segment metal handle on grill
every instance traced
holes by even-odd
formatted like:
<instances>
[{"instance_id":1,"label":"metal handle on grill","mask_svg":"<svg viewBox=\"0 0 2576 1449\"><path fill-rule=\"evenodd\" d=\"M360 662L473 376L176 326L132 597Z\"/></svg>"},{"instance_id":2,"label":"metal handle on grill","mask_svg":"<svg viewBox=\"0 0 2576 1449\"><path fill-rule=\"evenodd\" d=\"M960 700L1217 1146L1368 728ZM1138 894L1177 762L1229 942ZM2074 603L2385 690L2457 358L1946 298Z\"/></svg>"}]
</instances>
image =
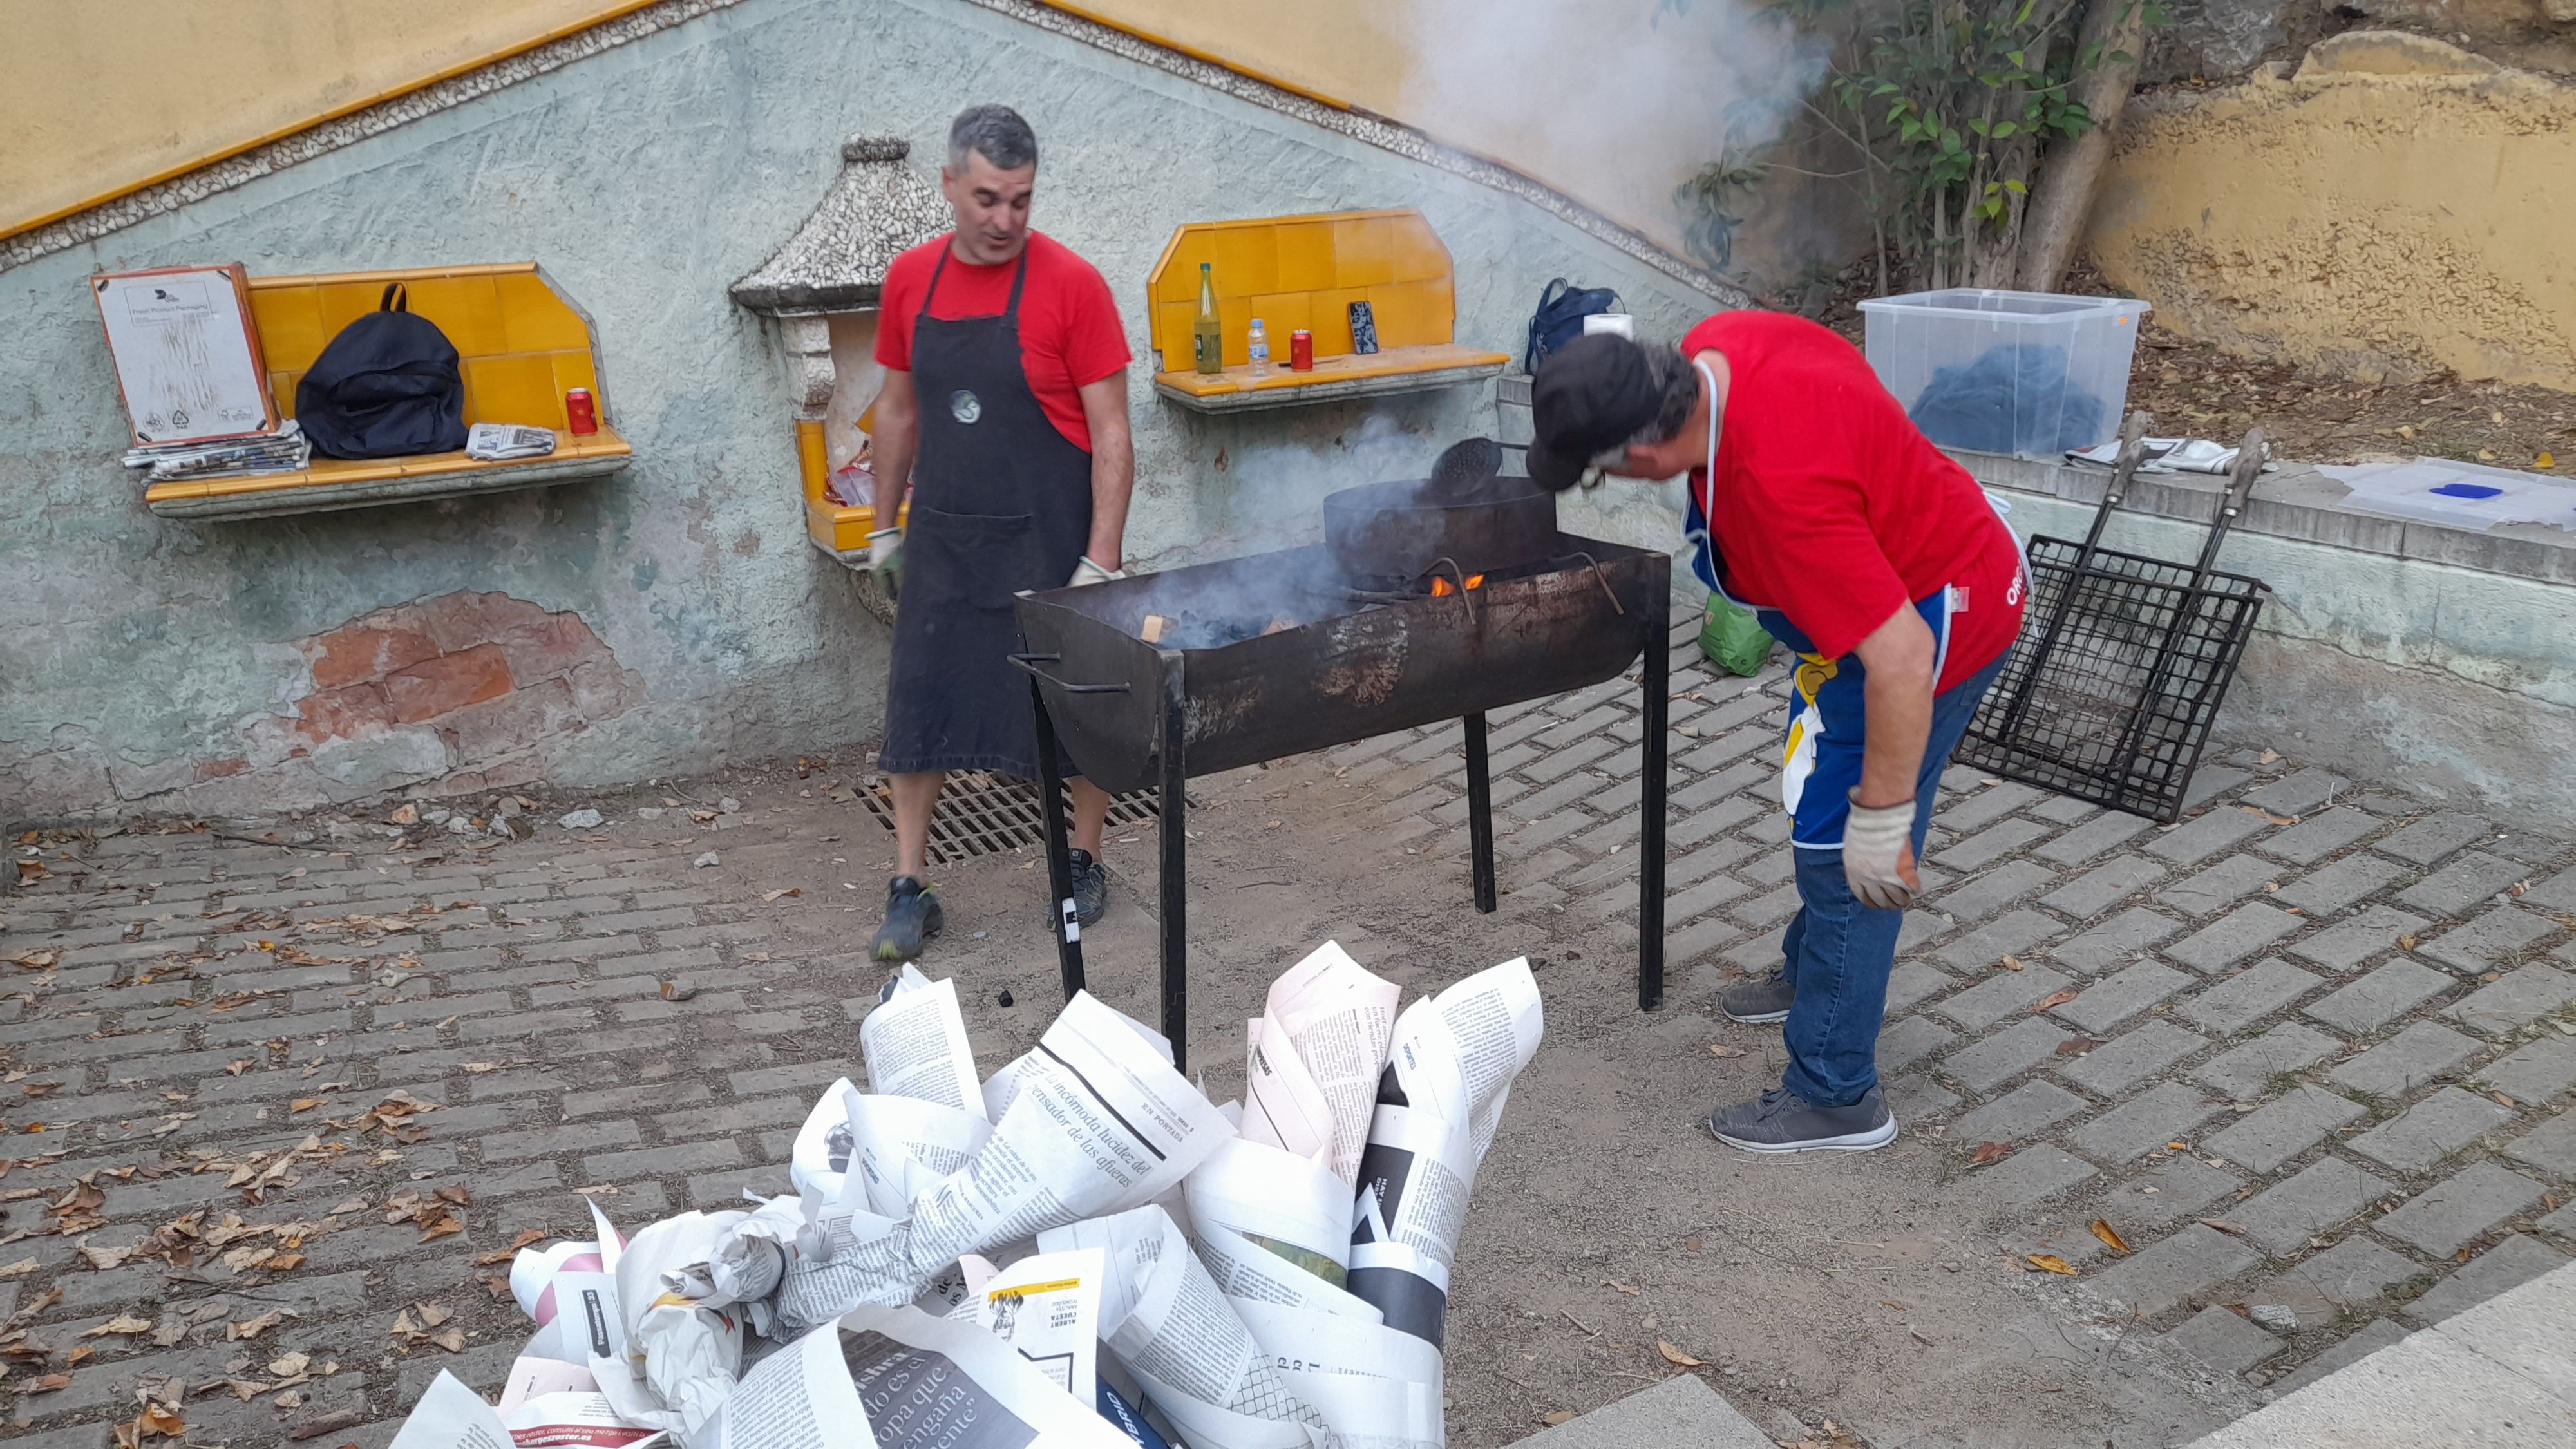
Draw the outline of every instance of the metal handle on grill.
<instances>
[{"instance_id":1,"label":"metal handle on grill","mask_svg":"<svg viewBox=\"0 0 2576 1449\"><path fill-rule=\"evenodd\" d=\"M1062 654L1015 653L1007 656L1010 663L1043 683L1073 694L1129 693L1131 688L1127 683L1109 684L1081 684L1064 681L1039 668L1040 663L1062 663Z\"/></svg>"}]
</instances>

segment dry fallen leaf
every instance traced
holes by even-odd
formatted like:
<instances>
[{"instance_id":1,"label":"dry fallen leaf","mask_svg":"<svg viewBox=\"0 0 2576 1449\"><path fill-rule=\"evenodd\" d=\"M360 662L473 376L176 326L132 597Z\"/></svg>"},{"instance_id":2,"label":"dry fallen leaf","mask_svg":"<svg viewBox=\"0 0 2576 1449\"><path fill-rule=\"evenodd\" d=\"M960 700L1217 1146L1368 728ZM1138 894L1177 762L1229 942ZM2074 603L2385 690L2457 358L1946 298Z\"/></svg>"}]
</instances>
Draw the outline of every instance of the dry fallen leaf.
<instances>
[{"instance_id":1,"label":"dry fallen leaf","mask_svg":"<svg viewBox=\"0 0 2576 1449\"><path fill-rule=\"evenodd\" d=\"M2042 999L2030 1008L2034 1013L2048 1011L2072 1001L2080 994L2076 989L2062 989Z\"/></svg>"},{"instance_id":2,"label":"dry fallen leaf","mask_svg":"<svg viewBox=\"0 0 2576 1449\"><path fill-rule=\"evenodd\" d=\"M761 898L764 903L770 903L782 898L792 898L802 896L802 888L788 888L765 891Z\"/></svg>"},{"instance_id":3,"label":"dry fallen leaf","mask_svg":"<svg viewBox=\"0 0 2576 1449\"><path fill-rule=\"evenodd\" d=\"M2082 1036L2077 1036L2061 1041L2055 1049L2055 1055L2062 1057L2080 1057L2105 1044L2100 1040Z\"/></svg>"},{"instance_id":4,"label":"dry fallen leaf","mask_svg":"<svg viewBox=\"0 0 2576 1449\"><path fill-rule=\"evenodd\" d=\"M2411 933L2399 935L2398 942L2401 948L2412 951L2420 944L2420 937Z\"/></svg>"},{"instance_id":5,"label":"dry fallen leaf","mask_svg":"<svg viewBox=\"0 0 2576 1449\"><path fill-rule=\"evenodd\" d=\"M518 1251L545 1239L546 1233L541 1229L531 1227L521 1230L508 1246L477 1257L474 1261L476 1266L488 1266L512 1260Z\"/></svg>"},{"instance_id":6,"label":"dry fallen leaf","mask_svg":"<svg viewBox=\"0 0 2576 1449\"><path fill-rule=\"evenodd\" d=\"M1571 1421L1576 1416L1572 1411L1556 1410L1539 1416L1537 1422L1546 1427L1555 1427Z\"/></svg>"},{"instance_id":7,"label":"dry fallen leaf","mask_svg":"<svg viewBox=\"0 0 2576 1449\"><path fill-rule=\"evenodd\" d=\"M462 1353L466 1345L465 1335L461 1327L452 1326L430 1337L430 1342L452 1354Z\"/></svg>"},{"instance_id":8,"label":"dry fallen leaf","mask_svg":"<svg viewBox=\"0 0 2576 1449\"><path fill-rule=\"evenodd\" d=\"M2035 1269L2057 1275L2076 1276L2076 1270L2061 1257L2054 1254L2034 1253L2025 1255L2025 1261L2032 1265Z\"/></svg>"},{"instance_id":9,"label":"dry fallen leaf","mask_svg":"<svg viewBox=\"0 0 2576 1449\"><path fill-rule=\"evenodd\" d=\"M2278 762L2283 757L2275 750L2266 747L2260 754L2257 761L2257 765L2270 765Z\"/></svg>"},{"instance_id":10,"label":"dry fallen leaf","mask_svg":"<svg viewBox=\"0 0 2576 1449\"><path fill-rule=\"evenodd\" d=\"M299 1352L291 1352L271 1361L267 1367L270 1373L281 1378L292 1378L303 1373L310 1362L309 1355Z\"/></svg>"},{"instance_id":11,"label":"dry fallen leaf","mask_svg":"<svg viewBox=\"0 0 2576 1449\"><path fill-rule=\"evenodd\" d=\"M115 1335L137 1335L151 1333L155 1325L152 1320L122 1314L84 1331L78 1336L88 1338Z\"/></svg>"},{"instance_id":12,"label":"dry fallen leaf","mask_svg":"<svg viewBox=\"0 0 2576 1449\"><path fill-rule=\"evenodd\" d=\"M2005 1144L1993 1141L1986 1141L1978 1144L1971 1155L1971 1165L1982 1166L2002 1160L2010 1151Z\"/></svg>"},{"instance_id":13,"label":"dry fallen leaf","mask_svg":"<svg viewBox=\"0 0 2576 1449\"><path fill-rule=\"evenodd\" d=\"M1663 1359L1676 1366L1686 1368L1694 1368L1703 1366L1703 1361L1686 1353L1667 1341L1658 1340L1657 1348Z\"/></svg>"},{"instance_id":14,"label":"dry fallen leaf","mask_svg":"<svg viewBox=\"0 0 2576 1449\"><path fill-rule=\"evenodd\" d=\"M252 1339L273 1328L287 1316L284 1309L274 1309L253 1319L227 1322L226 1341L236 1341Z\"/></svg>"},{"instance_id":15,"label":"dry fallen leaf","mask_svg":"<svg viewBox=\"0 0 2576 1449\"><path fill-rule=\"evenodd\" d=\"M2104 1219L2096 1218L2089 1225L2092 1235L2119 1254L2127 1255L2133 1251L2117 1231Z\"/></svg>"},{"instance_id":16,"label":"dry fallen leaf","mask_svg":"<svg viewBox=\"0 0 2576 1449\"><path fill-rule=\"evenodd\" d=\"M2016 956L2008 954L2003 956L1997 964L2001 968L2018 972L2024 969L2024 963Z\"/></svg>"},{"instance_id":17,"label":"dry fallen leaf","mask_svg":"<svg viewBox=\"0 0 2576 1449\"><path fill-rule=\"evenodd\" d=\"M2246 1230L2243 1226L2228 1220L2215 1218L2202 1218L2198 1220L2202 1225L2232 1236L2242 1236Z\"/></svg>"},{"instance_id":18,"label":"dry fallen leaf","mask_svg":"<svg viewBox=\"0 0 2576 1449\"><path fill-rule=\"evenodd\" d=\"M0 1280L23 1276L36 1270L40 1265L39 1259L32 1256L0 1266Z\"/></svg>"},{"instance_id":19,"label":"dry fallen leaf","mask_svg":"<svg viewBox=\"0 0 2576 1449\"><path fill-rule=\"evenodd\" d=\"M324 1104L327 1099L323 1098L301 1098L293 1100L290 1104L290 1115L300 1113L311 1110Z\"/></svg>"},{"instance_id":20,"label":"dry fallen leaf","mask_svg":"<svg viewBox=\"0 0 2576 1449\"><path fill-rule=\"evenodd\" d=\"M70 1381L70 1375L55 1373L43 1376L32 1381L26 1391L32 1394L50 1393L67 1387Z\"/></svg>"},{"instance_id":21,"label":"dry fallen leaf","mask_svg":"<svg viewBox=\"0 0 2576 1449\"><path fill-rule=\"evenodd\" d=\"M1721 1059L1731 1059L1743 1057L1746 1053L1741 1049L1723 1045L1711 1045L1709 1050L1712 1055Z\"/></svg>"}]
</instances>

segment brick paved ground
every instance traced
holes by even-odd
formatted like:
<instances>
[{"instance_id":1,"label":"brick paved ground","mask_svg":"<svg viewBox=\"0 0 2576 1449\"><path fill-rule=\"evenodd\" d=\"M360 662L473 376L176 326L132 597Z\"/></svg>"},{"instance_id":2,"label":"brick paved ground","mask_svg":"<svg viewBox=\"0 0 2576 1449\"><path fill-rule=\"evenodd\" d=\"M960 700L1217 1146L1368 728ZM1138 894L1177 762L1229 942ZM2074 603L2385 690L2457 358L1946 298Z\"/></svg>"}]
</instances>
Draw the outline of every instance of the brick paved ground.
<instances>
[{"instance_id":1,"label":"brick paved ground","mask_svg":"<svg viewBox=\"0 0 2576 1449\"><path fill-rule=\"evenodd\" d=\"M440 1366L490 1389L525 1330L475 1279L523 1228L574 1229L587 1188L625 1225L783 1185L788 1139L820 1085L855 1068L849 910L833 881L875 888L875 825L843 806L837 834L689 826L637 844L640 827L392 850L372 826L271 823L300 848L200 833L133 833L19 851L49 871L0 899L0 1002L0 1311L24 1337L0 1344L8 1433L41 1449L97 1449L155 1382L184 1378L191 1443L266 1444L301 1426L375 1446ZM2014 1249L2066 1257L2095 1322L2127 1322L2248 1385L2306 1376L2561 1263L2575 1245L2576 867L2569 842L2521 833L2245 748L2203 769L2198 814L2169 830L1954 770L1924 874L1935 891L1908 925L1881 1052L1909 1134L1942 1142L1979 1197L2008 1209ZM1670 924L1675 1026L1742 972L1768 970L1795 900L1770 768L1780 681L1715 677L1688 652L1676 630ZM1635 696L1625 681L1497 716L1492 739L1508 922L1612 955L1633 936ZM1306 784L1355 789L1394 819L1368 840L1449 870L1465 839L1455 727L1331 751ZM461 1352L389 1336L407 1306L454 1312ZM375 1125L361 1116L397 1091L437 1109ZM2288 1306L2296 1331L2255 1327L2232 1304ZM2135 1250L2122 1258L2083 1229L2099 1216ZM430 1233L448 1186L462 1235ZM805 882L804 899L763 901L769 880ZM691 868L706 845L722 846L723 870ZM701 988L688 1002L662 1000L664 980ZM92 1333L123 1315L148 1330Z\"/></svg>"},{"instance_id":2,"label":"brick paved ground","mask_svg":"<svg viewBox=\"0 0 2576 1449\"><path fill-rule=\"evenodd\" d=\"M2110 1317L2143 1322L2198 1360L2256 1386L2305 1378L2564 1263L2576 1241L2576 929L2576 840L2515 830L2251 746L2217 750L2196 776L2190 814L2169 828L1954 766L1946 775L1923 873L1929 894L1904 931L1879 1058L1905 1129L2000 1159L1973 1169L1995 1200L2033 1213L2025 1244L2064 1257ZM1797 908L1771 753L1786 715L1778 666L1750 683L1717 673L1696 655L1689 626L1675 629L1668 938L1677 1005L1707 1010L1724 984L1776 967L1780 927ZM1493 738L1500 852L1545 878L1514 897L1553 903L1571 887L1614 887L1578 906L1633 943L1634 783L1641 752L1631 680L1499 716ZM1334 753L1337 763L1396 792L1388 810L1448 827L1463 816L1463 783L1437 729L1414 746L1371 740ZM2231 1309L2262 1303L2295 1311L2295 1332L2268 1332ZM2099 1216L2133 1249L2123 1257L2085 1229Z\"/></svg>"}]
</instances>

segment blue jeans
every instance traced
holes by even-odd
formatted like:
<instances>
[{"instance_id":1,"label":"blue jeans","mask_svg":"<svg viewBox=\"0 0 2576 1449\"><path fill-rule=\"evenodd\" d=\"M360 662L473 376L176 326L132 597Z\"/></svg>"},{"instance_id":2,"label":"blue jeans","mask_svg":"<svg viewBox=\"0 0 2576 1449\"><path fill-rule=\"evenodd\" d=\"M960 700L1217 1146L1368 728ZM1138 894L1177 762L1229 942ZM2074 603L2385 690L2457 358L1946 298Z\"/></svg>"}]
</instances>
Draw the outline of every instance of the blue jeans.
<instances>
[{"instance_id":1,"label":"blue jeans","mask_svg":"<svg viewBox=\"0 0 2576 1449\"><path fill-rule=\"evenodd\" d=\"M1782 1085L1798 1096L1820 1106L1851 1105L1876 1086L1875 1044L1883 1022L1886 992L1904 912L1866 907L1850 892L1839 849L1792 848L1797 858L1797 880L1802 906L1783 937L1784 972L1795 985L1795 999L1783 1028L1788 1057ZM1920 862L1939 779L1989 686L2003 668L2004 656L1937 697L1918 783L1911 845Z\"/></svg>"}]
</instances>

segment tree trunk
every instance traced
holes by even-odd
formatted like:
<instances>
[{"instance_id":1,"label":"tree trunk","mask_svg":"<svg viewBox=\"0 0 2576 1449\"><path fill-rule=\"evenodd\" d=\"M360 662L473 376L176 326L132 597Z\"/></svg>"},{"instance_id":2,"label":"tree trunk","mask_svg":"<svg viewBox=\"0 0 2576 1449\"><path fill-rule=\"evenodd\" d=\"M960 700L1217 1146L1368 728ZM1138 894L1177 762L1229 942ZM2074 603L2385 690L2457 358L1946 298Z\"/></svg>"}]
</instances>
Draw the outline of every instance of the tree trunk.
<instances>
[{"instance_id":1,"label":"tree trunk","mask_svg":"<svg viewBox=\"0 0 2576 1449\"><path fill-rule=\"evenodd\" d=\"M2027 193L2007 190L2005 215L1990 231L1980 230L1980 242L1970 268L1968 286L2001 289L2014 287L2022 234L2025 225ZM1999 180L2027 185L2033 159L2032 147L2016 144L2009 149L1999 170Z\"/></svg>"},{"instance_id":2,"label":"tree trunk","mask_svg":"<svg viewBox=\"0 0 2576 1449\"><path fill-rule=\"evenodd\" d=\"M2144 39L2144 0L2091 0L2078 41L2078 56L2093 52L2103 59L2077 81L2073 97L2086 107L2092 123L2082 134L2051 146L2025 216L2018 285L2026 291L2053 291L2077 252L2122 110L2136 81ZM2112 59L2115 53L2127 55L2126 61Z\"/></svg>"}]
</instances>

